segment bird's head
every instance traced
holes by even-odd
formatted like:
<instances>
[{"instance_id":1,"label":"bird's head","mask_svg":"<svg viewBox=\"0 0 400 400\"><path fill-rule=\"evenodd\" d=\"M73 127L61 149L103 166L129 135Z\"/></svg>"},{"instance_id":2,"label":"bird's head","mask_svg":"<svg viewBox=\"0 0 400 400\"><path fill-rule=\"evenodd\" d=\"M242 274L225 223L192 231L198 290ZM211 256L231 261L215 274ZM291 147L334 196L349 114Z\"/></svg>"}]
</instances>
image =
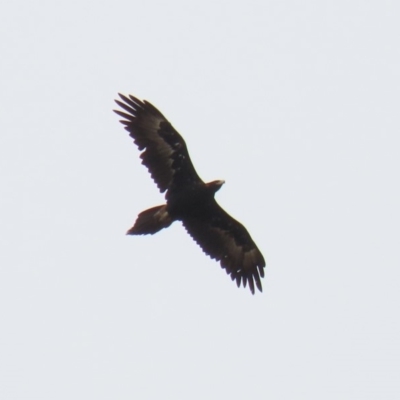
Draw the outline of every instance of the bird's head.
<instances>
[{"instance_id":1,"label":"bird's head","mask_svg":"<svg viewBox=\"0 0 400 400\"><path fill-rule=\"evenodd\" d=\"M216 193L222 186L225 182L224 180L217 180L210 182L205 185L214 193Z\"/></svg>"}]
</instances>

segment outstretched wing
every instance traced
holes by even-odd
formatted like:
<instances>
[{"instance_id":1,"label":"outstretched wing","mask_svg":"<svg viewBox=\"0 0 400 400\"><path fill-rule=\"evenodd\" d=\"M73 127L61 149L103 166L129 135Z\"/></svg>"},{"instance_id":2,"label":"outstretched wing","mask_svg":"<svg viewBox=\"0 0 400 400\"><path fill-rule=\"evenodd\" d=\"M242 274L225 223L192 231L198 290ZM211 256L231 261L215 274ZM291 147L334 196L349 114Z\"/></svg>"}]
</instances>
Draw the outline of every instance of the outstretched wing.
<instances>
[{"instance_id":1,"label":"outstretched wing","mask_svg":"<svg viewBox=\"0 0 400 400\"><path fill-rule=\"evenodd\" d=\"M142 101L129 94L129 98L119 93L121 100L115 100L118 105L127 112L113 110L119 115L124 118L121 122L134 140L135 143L142 152L141 154L142 162L148 169L153 179L162 193L168 190L175 189L189 184L202 182L195 170L190 158L185 141L166 119L153 105L146 101Z\"/></svg>"},{"instance_id":2,"label":"outstretched wing","mask_svg":"<svg viewBox=\"0 0 400 400\"><path fill-rule=\"evenodd\" d=\"M231 276L232 280L235 280L239 288L241 282L245 288L248 282L251 291L254 295L255 285L262 293L261 277L264 277L265 260L248 232L244 226L229 215L215 202L215 203L204 218L190 218L182 221L187 231L200 246L207 255L214 259L220 261L221 267Z\"/></svg>"}]
</instances>

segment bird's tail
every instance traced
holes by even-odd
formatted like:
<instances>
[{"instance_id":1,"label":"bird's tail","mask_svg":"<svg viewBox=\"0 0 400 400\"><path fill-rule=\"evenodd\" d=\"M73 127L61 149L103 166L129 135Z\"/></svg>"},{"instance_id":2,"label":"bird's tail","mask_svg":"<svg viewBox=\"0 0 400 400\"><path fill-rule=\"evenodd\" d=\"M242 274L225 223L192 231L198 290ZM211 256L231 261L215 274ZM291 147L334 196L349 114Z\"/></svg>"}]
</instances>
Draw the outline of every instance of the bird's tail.
<instances>
[{"instance_id":1,"label":"bird's tail","mask_svg":"<svg viewBox=\"0 0 400 400\"><path fill-rule=\"evenodd\" d=\"M172 221L173 222L167 210L167 205L162 205L151 208L140 213L137 218L133 227L127 231L127 235L138 235L153 234L171 225Z\"/></svg>"}]
</instances>

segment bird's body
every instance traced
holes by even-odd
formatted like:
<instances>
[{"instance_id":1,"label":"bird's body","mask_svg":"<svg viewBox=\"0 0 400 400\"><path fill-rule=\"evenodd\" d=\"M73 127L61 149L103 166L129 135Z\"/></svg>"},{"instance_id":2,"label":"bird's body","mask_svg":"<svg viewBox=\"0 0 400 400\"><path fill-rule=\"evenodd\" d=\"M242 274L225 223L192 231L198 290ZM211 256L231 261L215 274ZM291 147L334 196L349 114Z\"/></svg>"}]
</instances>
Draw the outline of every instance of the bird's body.
<instances>
[{"instance_id":1,"label":"bird's body","mask_svg":"<svg viewBox=\"0 0 400 400\"><path fill-rule=\"evenodd\" d=\"M125 119L121 120L141 152L142 163L148 168L151 175L161 192L165 192L166 204L154 207L140 213L134 225L127 233L132 235L153 234L166 227L177 220L181 221L188 232L210 257L220 261L221 265L237 284L243 283L243 287L248 283L251 291L254 295L254 283L261 292L262 290L260 277L264 276L265 261L261 253L242 224L235 220L221 208L215 200L214 195L220 189L225 181L219 180L208 183L204 183L197 174L191 162L185 142L179 134L158 110L148 102L140 100L132 96L127 97L120 94L122 101L116 100L117 104L127 112L116 110L114 111Z\"/></svg>"},{"instance_id":2,"label":"bird's body","mask_svg":"<svg viewBox=\"0 0 400 400\"><path fill-rule=\"evenodd\" d=\"M204 216L204 214L210 211L215 202L214 197L215 193L223 185L224 181L214 181L209 184L199 183L184 187L179 192L171 193L168 197L168 210L173 219L182 220L182 221L189 217L196 217L200 218Z\"/></svg>"}]
</instances>

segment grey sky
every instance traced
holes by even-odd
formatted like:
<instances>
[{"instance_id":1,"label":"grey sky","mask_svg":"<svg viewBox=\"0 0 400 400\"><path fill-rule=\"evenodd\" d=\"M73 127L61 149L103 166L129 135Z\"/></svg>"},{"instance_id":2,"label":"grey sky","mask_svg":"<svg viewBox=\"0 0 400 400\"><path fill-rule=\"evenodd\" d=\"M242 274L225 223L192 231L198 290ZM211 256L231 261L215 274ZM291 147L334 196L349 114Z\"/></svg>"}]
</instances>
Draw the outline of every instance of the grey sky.
<instances>
[{"instance_id":1,"label":"grey sky","mask_svg":"<svg viewBox=\"0 0 400 400\"><path fill-rule=\"evenodd\" d=\"M0 7L0 244L0 399L8 399L273 399L398 399L400 395L400 263L399 114L400 92L400 6L395 1L207 1L198 2L170 1L50 2L5 1ZM141 210L164 202L145 168L140 164L139 153L111 110L118 91L151 101L184 137L197 170L203 180L226 179L226 183L217 195L218 203L246 226L267 260L264 293L252 296L248 290L237 289L217 263L206 257L178 223L152 237L128 237L124 235Z\"/></svg>"}]
</instances>

